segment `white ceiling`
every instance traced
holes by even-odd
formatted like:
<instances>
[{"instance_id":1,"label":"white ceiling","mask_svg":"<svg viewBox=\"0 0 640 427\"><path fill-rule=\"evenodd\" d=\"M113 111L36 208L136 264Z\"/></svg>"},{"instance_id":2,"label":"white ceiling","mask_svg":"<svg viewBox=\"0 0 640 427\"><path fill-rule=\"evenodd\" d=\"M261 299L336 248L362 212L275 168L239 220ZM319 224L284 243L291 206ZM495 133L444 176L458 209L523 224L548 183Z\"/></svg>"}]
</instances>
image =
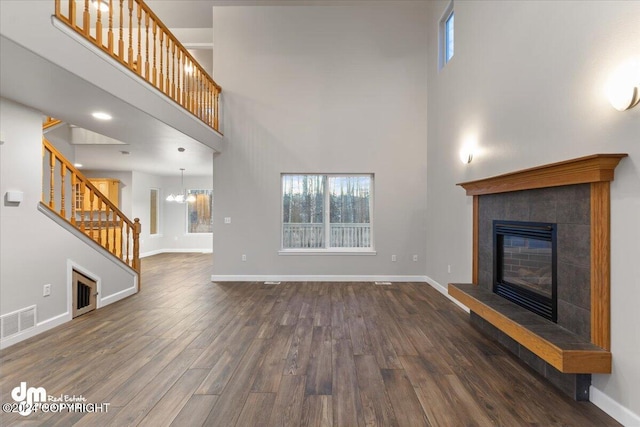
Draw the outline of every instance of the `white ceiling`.
<instances>
[{"instance_id":1,"label":"white ceiling","mask_svg":"<svg viewBox=\"0 0 640 427\"><path fill-rule=\"evenodd\" d=\"M293 6L352 5L362 4L363 1L396 4L402 4L423 2L429 0L182 0L178 1L158 0L146 0L145 2L163 22L170 28L213 28L213 6L278 6L282 5Z\"/></svg>"}]
</instances>

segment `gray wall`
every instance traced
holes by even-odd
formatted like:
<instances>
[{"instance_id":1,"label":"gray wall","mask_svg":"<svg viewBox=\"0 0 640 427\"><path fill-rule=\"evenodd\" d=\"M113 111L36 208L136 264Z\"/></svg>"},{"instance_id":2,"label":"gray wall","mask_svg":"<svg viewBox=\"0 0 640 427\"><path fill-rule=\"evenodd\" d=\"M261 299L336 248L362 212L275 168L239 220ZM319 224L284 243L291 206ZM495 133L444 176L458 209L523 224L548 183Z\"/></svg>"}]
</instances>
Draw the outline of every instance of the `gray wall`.
<instances>
[{"instance_id":1,"label":"gray wall","mask_svg":"<svg viewBox=\"0 0 640 427\"><path fill-rule=\"evenodd\" d=\"M214 158L214 276L317 275L353 276L374 275L424 276L426 188L426 112L427 104L426 5L396 7L392 4L364 3L356 6L300 7L296 6L244 7L227 6L214 8L214 49L216 81L224 88L223 98L225 146L222 153ZM376 256L331 255L279 256L281 225L280 173L375 173L374 227ZM232 224L223 224L224 217L231 217ZM241 254L247 254L247 262L241 262ZM391 254L397 254L397 262L391 262ZM414 254L418 255L418 262L411 261Z\"/></svg>"},{"instance_id":2,"label":"gray wall","mask_svg":"<svg viewBox=\"0 0 640 427\"><path fill-rule=\"evenodd\" d=\"M637 261L637 246L640 234L640 108L620 113L610 106L604 94L604 86L611 72L623 62L640 53L640 2L591 1L587 2L561 1L547 2L455 1L455 56L441 72L437 66L438 22L449 2L429 2L428 44L429 50L428 178L427 275L444 286L450 282L469 282L471 278L471 236L472 201L456 183L596 153L621 152L631 155L618 166L612 187L611 252L613 374L593 376L592 398L600 405L624 415L620 405L635 413L635 418L627 418L627 424L636 425L640 420L640 337L639 333L640 265ZM471 164L463 165L458 158L458 152L468 135L476 136L480 149Z\"/></svg>"},{"instance_id":3,"label":"gray wall","mask_svg":"<svg viewBox=\"0 0 640 427\"><path fill-rule=\"evenodd\" d=\"M71 234L38 210L42 189L42 117L41 113L2 98L0 102L0 127L5 143L0 146L0 193L3 198L0 209L0 316L32 305L37 305L37 330L44 330L70 318L68 307L71 296L66 292L70 282L68 274L68 262L72 262L101 282L100 300L106 299L111 302L123 297L125 292L136 284L132 272L118 266L114 261L97 252L88 244ZM17 206L4 203L4 196L7 190L18 190L24 192L24 201ZM43 297L43 284L51 284L51 296Z\"/></svg>"}]
</instances>

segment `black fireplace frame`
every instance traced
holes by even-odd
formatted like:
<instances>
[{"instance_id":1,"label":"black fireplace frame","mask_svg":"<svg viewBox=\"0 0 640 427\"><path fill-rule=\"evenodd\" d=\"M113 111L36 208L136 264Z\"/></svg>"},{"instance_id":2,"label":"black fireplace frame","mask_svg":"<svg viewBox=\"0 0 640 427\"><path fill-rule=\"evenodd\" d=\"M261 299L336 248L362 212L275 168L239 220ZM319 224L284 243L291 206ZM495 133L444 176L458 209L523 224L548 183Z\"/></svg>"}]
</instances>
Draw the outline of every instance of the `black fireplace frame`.
<instances>
[{"instance_id":1,"label":"black fireplace frame","mask_svg":"<svg viewBox=\"0 0 640 427\"><path fill-rule=\"evenodd\" d=\"M557 324L557 227L555 223L493 220L494 265L493 272L493 292L512 302L521 306ZM548 298L540 294L504 280L502 276L503 245L502 243L504 236L511 236L527 238L551 242L552 252L551 268L552 272L552 297Z\"/></svg>"}]
</instances>

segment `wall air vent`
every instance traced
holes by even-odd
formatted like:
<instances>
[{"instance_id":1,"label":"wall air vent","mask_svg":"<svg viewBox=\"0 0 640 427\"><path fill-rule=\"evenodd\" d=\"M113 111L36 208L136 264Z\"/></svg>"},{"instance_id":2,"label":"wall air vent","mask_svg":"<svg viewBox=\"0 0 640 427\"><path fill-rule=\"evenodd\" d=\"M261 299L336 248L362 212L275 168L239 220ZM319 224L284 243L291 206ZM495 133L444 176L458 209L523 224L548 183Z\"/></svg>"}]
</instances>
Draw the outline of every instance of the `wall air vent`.
<instances>
[{"instance_id":1,"label":"wall air vent","mask_svg":"<svg viewBox=\"0 0 640 427\"><path fill-rule=\"evenodd\" d=\"M6 314L0 317L0 338L4 339L25 331L34 328L36 325L36 305Z\"/></svg>"}]
</instances>

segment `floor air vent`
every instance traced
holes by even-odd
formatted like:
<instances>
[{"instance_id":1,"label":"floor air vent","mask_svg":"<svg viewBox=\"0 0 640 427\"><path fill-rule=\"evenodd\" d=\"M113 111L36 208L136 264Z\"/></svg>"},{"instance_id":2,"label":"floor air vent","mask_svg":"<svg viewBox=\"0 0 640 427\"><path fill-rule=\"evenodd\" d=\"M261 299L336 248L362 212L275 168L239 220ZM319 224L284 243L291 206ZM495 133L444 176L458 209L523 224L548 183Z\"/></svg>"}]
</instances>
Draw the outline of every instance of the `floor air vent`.
<instances>
[{"instance_id":1,"label":"floor air vent","mask_svg":"<svg viewBox=\"0 0 640 427\"><path fill-rule=\"evenodd\" d=\"M282 283L279 281L265 281L264 284L267 285L278 285Z\"/></svg>"},{"instance_id":2,"label":"floor air vent","mask_svg":"<svg viewBox=\"0 0 640 427\"><path fill-rule=\"evenodd\" d=\"M4 339L35 327L36 323L36 306L32 306L10 313L0 317L0 338Z\"/></svg>"},{"instance_id":3,"label":"floor air vent","mask_svg":"<svg viewBox=\"0 0 640 427\"><path fill-rule=\"evenodd\" d=\"M375 285L379 285L386 286L392 285L392 282L386 281L377 281L376 280Z\"/></svg>"}]
</instances>

